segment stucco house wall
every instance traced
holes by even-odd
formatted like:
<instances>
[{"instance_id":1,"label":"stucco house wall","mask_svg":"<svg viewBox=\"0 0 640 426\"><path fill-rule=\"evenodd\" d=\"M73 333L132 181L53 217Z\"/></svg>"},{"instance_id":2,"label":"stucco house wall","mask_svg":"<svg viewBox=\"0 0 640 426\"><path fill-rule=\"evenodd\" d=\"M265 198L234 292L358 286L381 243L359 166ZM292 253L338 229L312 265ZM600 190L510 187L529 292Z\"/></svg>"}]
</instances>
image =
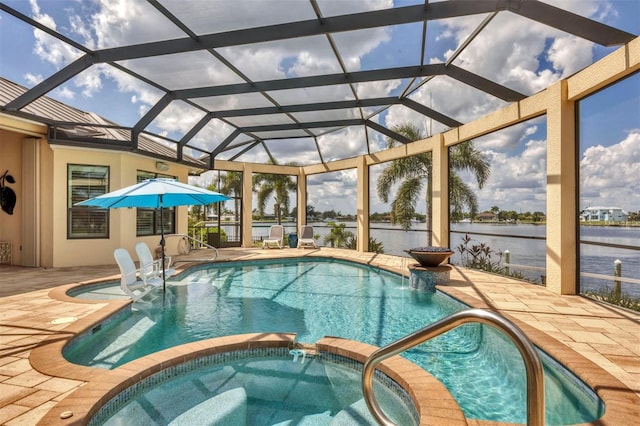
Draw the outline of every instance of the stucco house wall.
<instances>
[{"instance_id":1,"label":"stucco house wall","mask_svg":"<svg viewBox=\"0 0 640 426\"><path fill-rule=\"evenodd\" d=\"M10 243L12 248L11 264L25 266L56 267L114 264L113 251L120 246L126 248L135 256L135 243L143 241L153 248L159 244L160 236L136 237L136 209L113 209L109 215L109 238L99 239L67 239L67 164L79 164L108 166L110 170L110 191L136 183L137 171L156 172L156 159L128 152L50 145L44 137L46 128L42 127L42 133L38 139L25 123L23 130L13 123L10 131L4 125L0 132L0 174L9 169L17 184L10 184L17 196L17 203L12 216L0 211L0 241ZM169 169L161 173L173 176L183 182L187 182L189 170L187 166L169 162ZM176 233L187 233L188 217L187 207L177 207L176 212ZM172 245L168 242L167 251L171 255Z\"/></svg>"}]
</instances>

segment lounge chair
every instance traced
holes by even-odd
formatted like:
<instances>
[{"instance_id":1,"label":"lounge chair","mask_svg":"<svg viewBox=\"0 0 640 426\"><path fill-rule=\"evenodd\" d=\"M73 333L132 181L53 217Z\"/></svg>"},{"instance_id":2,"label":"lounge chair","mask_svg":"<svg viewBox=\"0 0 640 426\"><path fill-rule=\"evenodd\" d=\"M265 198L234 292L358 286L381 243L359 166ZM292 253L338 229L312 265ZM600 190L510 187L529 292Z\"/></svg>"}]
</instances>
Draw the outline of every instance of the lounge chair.
<instances>
[{"instance_id":1,"label":"lounge chair","mask_svg":"<svg viewBox=\"0 0 640 426\"><path fill-rule=\"evenodd\" d=\"M276 247L281 249L283 248L284 228L282 225L272 225L269 230L269 234L267 238L263 240L263 248L267 248Z\"/></svg>"},{"instance_id":2,"label":"lounge chair","mask_svg":"<svg viewBox=\"0 0 640 426\"><path fill-rule=\"evenodd\" d=\"M317 248L316 242L314 238L314 233L313 226L307 225L302 225L300 228L300 232L297 244L297 248L307 248L305 247Z\"/></svg>"},{"instance_id":3,"label":"lounge chair","mask_svg":"<svg viewBox=\"0 0 640 426\"><path fill-rule=\"evenodd\" d=\"M139 270L136 267L128 251L123 248L119 248L114 251L114 256L121 272L121 290L135 301L140 299L150 292L153 288L162 286L162 278L148 278L143 274L139 279L138 274Z\"/></svg>"},{"instance_id":4,"label":"lounge chair","mask_svg":"<svg viewBox=\"0 0 640 426\"><path fill-rule=\"evenodd\" d=\"M147 244L143 242L138 242L135 247L138 258L140 264L139 269L141 277L150 278L162 278L162 259L154 259L152 254ZM176 271L175 269L170 269L171 261L172 261L171 256L165 256L165 278L175 275Z\"/></svg>"}]
</instances>

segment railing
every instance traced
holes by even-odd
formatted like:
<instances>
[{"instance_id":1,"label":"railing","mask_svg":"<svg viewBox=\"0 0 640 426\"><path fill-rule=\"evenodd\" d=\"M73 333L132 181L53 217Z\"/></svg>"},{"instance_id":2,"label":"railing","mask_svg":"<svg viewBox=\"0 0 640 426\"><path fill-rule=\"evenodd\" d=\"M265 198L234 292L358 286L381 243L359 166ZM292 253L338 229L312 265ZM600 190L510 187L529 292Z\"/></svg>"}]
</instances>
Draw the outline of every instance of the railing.
<instances>
[{"instance_id":1,"label":"railing","mask_svg":"<svg viewBox=\"0 0 640 426\"><path fill-rule=\"evenodd\" d=\"M370 411L379 424L387 426L394 424L383 412L376 401L373 386L373 376L376 365L388 358L396 355L463 324L473 322L488 324L502 331L509 336L519 351L524 361L527 377L527 424L531 426L544 425L545 417L544 384L543 367L539 356L534 346L522 331L513 323L493 312L479 309L471 309L455 313L450 316L421 329L384 347L377 350L369 356L364 365L362 376L362 387L365 401Z\"/></svg>"},{"instance_id":2,"label":"railing","mask_svg":"<svg viewBox=\"0 0 640 426\"><path fill-rule=\"evenodd\" d=\"M582 277L598 279L613 282L615 291L620 292L620 284L624 282L632 284L640 284L640 279L622 276L622 262L618 259L614 260L613 275L585 272L580 272L578 276ZM511 260L511 256L509 250L503 251L504 259L503 265L508 276L512 268L527 270L532 270L546 272L546 268L542 267L527 265L512 263ZM613 246L616 248L627 248L631 246L626 246L610 244L609 246Z\"/></svg>"},{"instance_id":3,"label":"railing","mask_svg":"<svg viewBox=\"0 0 640 426\"><path fill-rule=\"evenodd\" d=\"M177 237L181 239L178 242L178 254L187 254L193 249L200 249L205 248L212 249L215 254L213 258L207 259L200 259L190 258L189 261L215 261L218 256L218 249L200 240L190 236L186 234L170 234L165 236L165 239L171 237Z\"/></svg>"}]
</instances>

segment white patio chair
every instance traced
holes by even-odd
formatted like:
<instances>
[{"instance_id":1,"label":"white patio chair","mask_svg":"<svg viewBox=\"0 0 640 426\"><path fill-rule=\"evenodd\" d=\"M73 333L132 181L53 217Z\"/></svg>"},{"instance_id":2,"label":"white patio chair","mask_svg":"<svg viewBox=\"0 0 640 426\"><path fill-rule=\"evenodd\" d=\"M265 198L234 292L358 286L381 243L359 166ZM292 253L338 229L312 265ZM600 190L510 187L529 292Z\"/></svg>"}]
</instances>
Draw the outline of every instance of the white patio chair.
<instances>
[{"instance_id":1,"label":"white patio chair","mask_svg":"<svg viewBox=\"0 0 640 426\"><path fill-rule=\"evenodd\" d=\"M266 248L276 247L281 249L283 248L284 228L282 225L272 225L269 230L269 234L267 238L263 240L263 249Z\"/></svg>"},{"instance_id":2,"label":"white patio chair","mask_svg":"<svg viewBox=\"0 0 640 426\"><path fill-rule=\"evenodd\" d=\"M123 248L119 248L114 251L114 256L121 272L121 284L120 284L122 291L135 301L140 299L150 292L153 288L162 286L162 278L148 278L143 275L139 280L138 275L139 270L136 267L128 251Z\"/></svg>"},{"instance_id":3,"label":"white patio chair","mask_svg":"<svg viewBox=\"0 0 640 426\"><path fill-rule=\"evenodd\" d=\"M302 225L300 228L300 232L297 244L297 248L306 248L308 247L313 248L317 248L317 244L314 238L314 231L313 226L309 225Z\"/></svg>"},{"instance_id":4,"label":"white patio chair","mask_svg":"<svg viewBox=\"0 0 640 426\"><path fill-rule=\"evenodd\" d=\"M147 244L143 242L138 242L135 247L138 258L140 264L139 269L140 276L146 278L162 278L162 259L154 259L152 254ZM165 277L167 278L175 274L176 270L170 268L172 260L171 256L165 256Z\"/></svg>"}]
</instances>

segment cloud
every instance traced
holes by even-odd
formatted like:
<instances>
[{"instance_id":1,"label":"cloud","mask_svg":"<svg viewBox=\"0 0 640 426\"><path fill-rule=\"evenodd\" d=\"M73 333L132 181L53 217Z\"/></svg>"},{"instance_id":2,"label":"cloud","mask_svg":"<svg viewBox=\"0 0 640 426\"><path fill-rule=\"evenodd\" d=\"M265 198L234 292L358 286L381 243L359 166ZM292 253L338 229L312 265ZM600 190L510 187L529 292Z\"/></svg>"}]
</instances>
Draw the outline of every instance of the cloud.
<instances>
[{"instance_id":1,"label":"cloud","mask_svg":"<svg viewBox=\"0 0 640 426\"><path fill-rule=\"evenodd\" d=\"M356 214L357 186L357 170L345 170L340 171L310 176L307 179L308 186L307 193L308 204L313 205L317 211L333 210L345 214Z\"/></svg>"},{"instance_id":2,"label":"cloud","mask_svg":"<svg viewBox=\"0 0 640 426\"><path fill-rule=\"evenodd\" d=\"M35 40L34 53L44 61L53 65L58 69L66 65L79 57L82 53L71 46L57 39L38 29L34 29L34 36ZM42 12L36 0L30 0L30 4L34 20L47 27L56 30L57 25L54 19L48 14Z\"/></svg>"},{"instance_id":3,"label":"cloud","mask_svg":"<svg viewBox=\"0 0 640 426\"><path fill-rule=\"evenodd\" d=\"M640 210L639 178L640 174L640 129L635 129L630 131L625 139L616 144L606 147L599 145L587 148L580 162L580 208L598 205L620 207L628 211L636 211Z\"/></svg>"},{"instance_id":4,"label":"cloud","mask_svg":"<svg viewBox=\"0 0 640 426\"><path fill-rule=\"evenodd\" d=\"M357 156L367 153L366 139L364 134L365 130L362 126L352 126L340 131L334 132L318 137L318 142L321 148L323 157L325 161L329 161Z\"/></svg>"},{"instance_id":5,"label":"cloud","mask_svg":"<svg viewBox=\"0 0 640 426\"><path fill-rule=\"evenodd\" d=\"M38 84L43 81L44 77L40 74L27 73L24 77L26 82L27 82L28 86L32 87Z\"/></svg>"},{"instance_id":6,"label":"cloud","mask_svg":"<svg viewBox=\"0 0 640 426\"><path fill-rule=\"evenodd\" d=\"M538 118L491 134L474 140L475 147L484 153L490 164L491 174L483 188L479 189L473 175L468 172L459 172L460 176L476 193L481 211L490 209L491 206L498 205L502 210L529 211L546 211L546 175L547 169L546 162L547 148L545 139L536 139L536 128L543 119Z\"/></svg>"}]
</instances>

